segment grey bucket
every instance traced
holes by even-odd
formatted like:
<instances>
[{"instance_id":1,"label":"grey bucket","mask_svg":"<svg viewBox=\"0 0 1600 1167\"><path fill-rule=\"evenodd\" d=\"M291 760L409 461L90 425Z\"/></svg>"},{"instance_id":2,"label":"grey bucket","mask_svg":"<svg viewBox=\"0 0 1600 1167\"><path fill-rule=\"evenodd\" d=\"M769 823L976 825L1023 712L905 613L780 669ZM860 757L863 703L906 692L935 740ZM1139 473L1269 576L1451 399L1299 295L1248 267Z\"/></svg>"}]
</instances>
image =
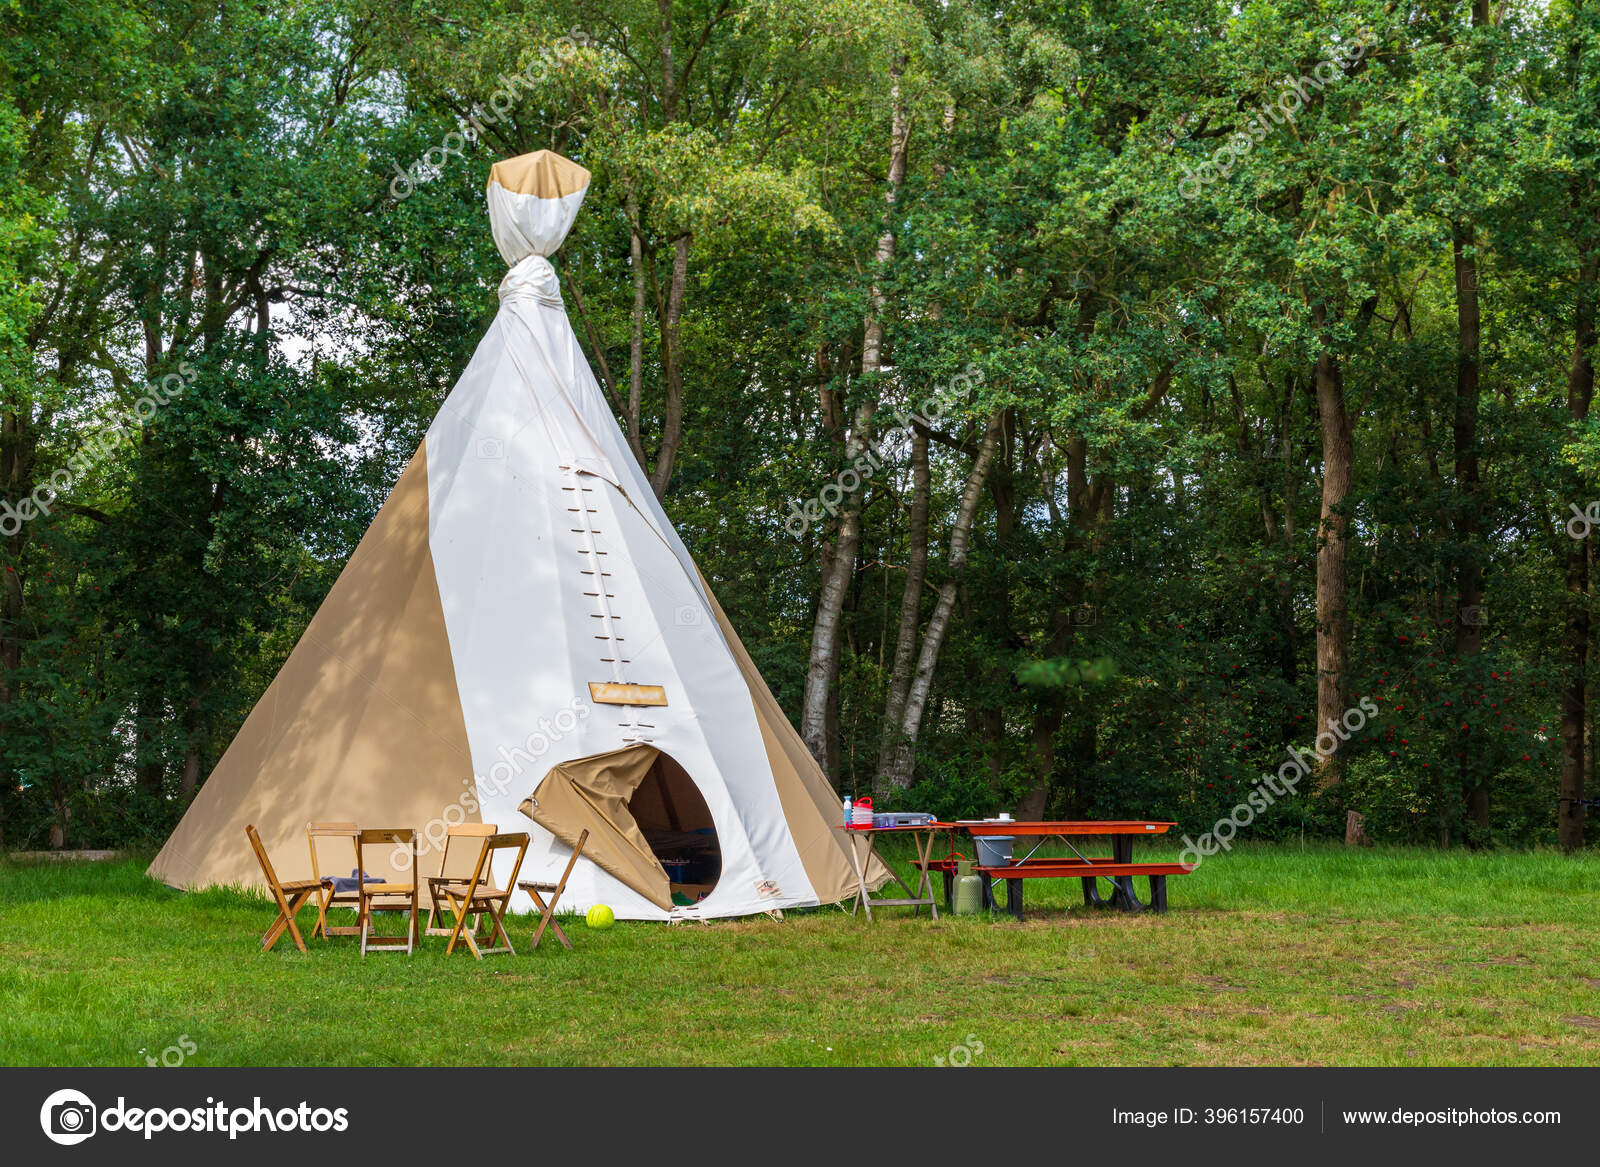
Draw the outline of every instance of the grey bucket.
<instances>
[{"instance_id":1,"label":"grey bucket","mask_svg":"<svg viewBox=\"0 0 1600 1167\"><path fill-rule=\"evenodd\" d=\"M1002 866L1011 864L1014 837L1001 835L974 836L977 850L977 861L980 866Z\"/></svg>"}]
</instances>

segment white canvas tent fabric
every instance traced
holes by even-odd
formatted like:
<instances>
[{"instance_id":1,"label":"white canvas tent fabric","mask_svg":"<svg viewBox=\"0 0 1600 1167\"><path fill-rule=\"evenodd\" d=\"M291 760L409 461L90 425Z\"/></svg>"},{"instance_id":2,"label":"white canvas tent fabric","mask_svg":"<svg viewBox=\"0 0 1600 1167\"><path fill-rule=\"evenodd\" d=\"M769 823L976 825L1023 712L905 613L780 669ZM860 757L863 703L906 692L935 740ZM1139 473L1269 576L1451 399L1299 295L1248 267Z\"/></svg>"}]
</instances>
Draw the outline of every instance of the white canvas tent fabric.
<instances>
[{"instance_id":1,"label":"white canvas tent fabric","mask_svg":"<svg viewBox=\"0 0 1600 1167\"><path fill-rule=\"evenodd\" d=\"M414 459L277 679L259 703L150 870L176 886L260 882L244 842L244 824L256 823L284 878L293 878L308 819L352 819L364 826L415 826L436 838L445 823L470 819L533 835L522 878L555 880L571 852L518 809L554 766L632 747L664 753L689 775L710 813L721 854L721 877L691 913L713 918L841 900L855 891L854 869L836 830L840 804L749 660L626 445L566 317L550 256L567 235L588 187L587 170L542 151L495 164L487 195L493 237L510 270L500 286L501 309ZM663 919L674 911L653 880L623 881L594 862L579 862L562 907L609 904L620 918ZM626 689L657 704L614 704L604 685L659 687L659 695ZM519 892L513 910L532 906Z\"/></svg>"}]
</instances>

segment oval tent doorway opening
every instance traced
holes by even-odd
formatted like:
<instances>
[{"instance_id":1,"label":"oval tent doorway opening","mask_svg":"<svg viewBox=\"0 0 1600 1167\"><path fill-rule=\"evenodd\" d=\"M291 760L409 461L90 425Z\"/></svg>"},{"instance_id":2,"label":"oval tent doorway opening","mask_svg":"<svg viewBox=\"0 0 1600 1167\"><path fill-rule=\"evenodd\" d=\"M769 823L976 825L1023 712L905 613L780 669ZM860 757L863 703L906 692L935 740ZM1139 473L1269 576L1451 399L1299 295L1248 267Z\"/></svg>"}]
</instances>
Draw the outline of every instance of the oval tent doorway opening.
<instances>
[{"instance_id":1,"label":"oval tent doorway opening","mask_svg":"<svg viewBox=\"0 0 1600 1167\"><path fill-rule=\"evenodd\" d=\"M690 906L709 894L720 878L722 862L716 829L707 803L686 771L673 759L662 752L628 801L628 809L655 855L667 873L674 905Z\"/></svg>"}]
</instances>

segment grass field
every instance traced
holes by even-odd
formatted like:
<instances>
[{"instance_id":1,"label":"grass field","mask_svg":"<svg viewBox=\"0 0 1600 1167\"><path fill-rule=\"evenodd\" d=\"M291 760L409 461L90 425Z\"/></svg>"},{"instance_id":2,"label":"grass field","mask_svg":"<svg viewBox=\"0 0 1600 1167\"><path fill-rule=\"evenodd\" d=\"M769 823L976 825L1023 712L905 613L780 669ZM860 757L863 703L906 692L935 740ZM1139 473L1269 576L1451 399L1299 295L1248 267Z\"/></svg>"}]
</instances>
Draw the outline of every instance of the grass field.
<instances>
[{"instance_id":1,"label":"grass field","mask_svg":"<svg viewBox=\"0 0 1600 1167\"><path fill-rule=\"evenodd\" d=\"M870 925L834 909L704 927L622 924L607 932L573 928L574 952L549 942L528 953L529 919L511 930L522 953L478 962L431 939L417 956L360 956L352 941L315 942L303 957L287 938L265 956L256 942L274 914L266 901L228 891L179 895L144 878L142 863L0 866L0 1064L144 1066L147 1056L199 1065L406 1065L673 1064L933 1066L941 1056L978 1065L1411 1065L1600 1065L1600 858L1567 859L1552 853L1441 854L1429 851L1244 846L1172 881L1170 914L1131 916L1075 906L1076 882L1031 884L1028 919L914 919L901 908Z\"/></svg>"}]
</instances>

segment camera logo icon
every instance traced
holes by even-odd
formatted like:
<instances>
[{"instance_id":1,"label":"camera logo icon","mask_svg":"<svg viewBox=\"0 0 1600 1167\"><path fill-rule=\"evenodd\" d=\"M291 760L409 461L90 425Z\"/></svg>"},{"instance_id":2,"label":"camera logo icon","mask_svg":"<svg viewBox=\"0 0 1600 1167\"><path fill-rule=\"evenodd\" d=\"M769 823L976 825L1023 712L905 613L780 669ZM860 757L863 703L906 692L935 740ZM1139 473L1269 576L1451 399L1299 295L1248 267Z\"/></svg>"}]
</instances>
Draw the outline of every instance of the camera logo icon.
<instances>
[{"instance_id":1,"label":"camera logo icon","mask_svg":"<svg viewBox=\"0 0 1600 1167\"><path fill-rule=\"evenodd\" d=\"M703 621L703 614L701 608L697 605L681 605L676 608L674 615L674 623L680 627L699 627Z\"/></svg>"},{"instance_id":2,"label":"camera logo icon","mask_svg":"<svg viewBox=\"0 0 1600 1167\"><path fill-rule=\"evenodd\" d=\"M45 1100L40 1113L41 1126L46 1136L58 1145L75 1145L95 1135L97 1127L97 1107L87 1096L77 1090L63 1089L53 1093Z\"/></svg>"},{"instance_id":3,"label":"camera logo icon","mask_svg":"<svg viewBox=\"0 0 1600 1167\"><path fill-rule=\"evenodd\" d=\"M476 447L476 455L478 459L489 461L502 460L506 455L506 442L498 437L485 437L478 440Z\"/></svg>"}]
</instances>

